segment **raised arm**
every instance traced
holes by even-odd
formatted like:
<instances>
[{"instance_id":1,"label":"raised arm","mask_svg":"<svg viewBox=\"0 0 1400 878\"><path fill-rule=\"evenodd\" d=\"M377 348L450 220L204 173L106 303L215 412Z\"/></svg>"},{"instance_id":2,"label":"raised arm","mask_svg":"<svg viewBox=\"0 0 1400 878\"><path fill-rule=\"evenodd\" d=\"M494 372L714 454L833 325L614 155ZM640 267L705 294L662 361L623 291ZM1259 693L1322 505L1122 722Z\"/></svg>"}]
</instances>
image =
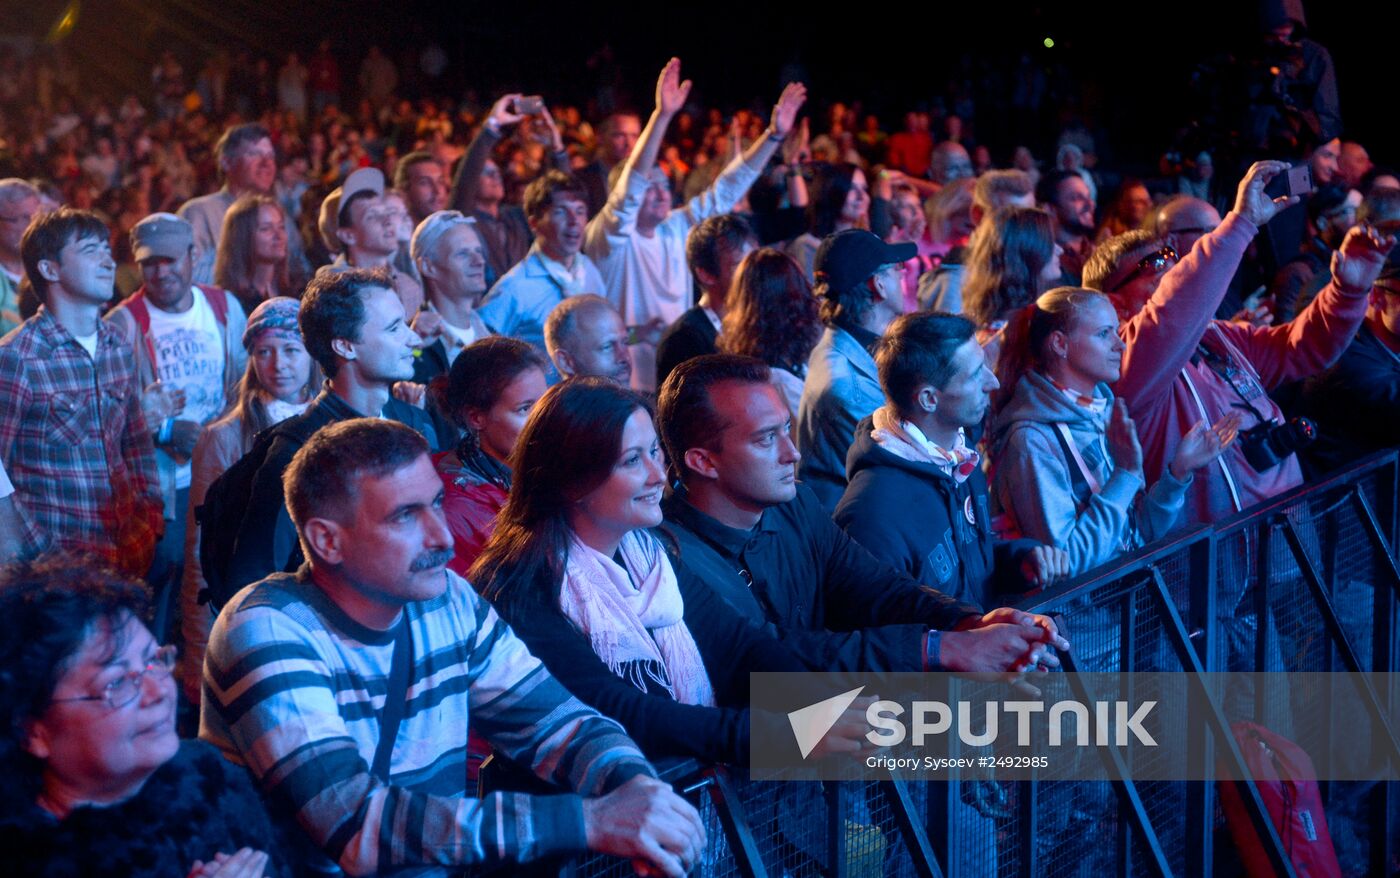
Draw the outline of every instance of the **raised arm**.
<instances>
[{"instance_id":1,"label":"raised arm","mask_svg":"<svg viewBox=\"0 0 1400 878\"><path fill-rule=\"evenodd\" d=\"M1253 164L1240 183L1234 208L1217 229L1207 234L1165 274L1148 302L1119 329L1127 345L1120 378L1113 390L1136 408L1167 393L1180 370L1189 360L1225 294L1247 246L1257 232L1282 209L1298 202L1296 195L1273 200L1264 190L1269 181L1289 167L1284 162L1266 161Z\"/></svg>"},{"instance_id":2,"label":"raised arm","mask_svg":"<svg viewBox=\"0 0 1400 878\"><path fill-rule=\"evenodd\" d=\"M1285 382L1311 377L1334 363L1350 343L1365 316L1370 292L1395 242L1395 236L1383 234L1371 226L1356 226L1349 231L1332 259L1332 280L1295 319L1279 326L1263 327L1222 324L1221 329L1248 357L1267 388L1274 388Z\"/></svg>"},{"instance_id":3,"label":"raised arm","mask_svg":"<svg viewBox=\"0 0 1400 878\"><path fill-rule=\"evenodd\" d=\"M505 135L505 129L519 123L524 117L511 111L514 103L521 95L513 93L504 95L498 99L470 144L458 167L457 173L452 185L449 201L450 208L469 215L475 210L476 193L484 166L496 146Z\"/></svg>"}]
</instances>

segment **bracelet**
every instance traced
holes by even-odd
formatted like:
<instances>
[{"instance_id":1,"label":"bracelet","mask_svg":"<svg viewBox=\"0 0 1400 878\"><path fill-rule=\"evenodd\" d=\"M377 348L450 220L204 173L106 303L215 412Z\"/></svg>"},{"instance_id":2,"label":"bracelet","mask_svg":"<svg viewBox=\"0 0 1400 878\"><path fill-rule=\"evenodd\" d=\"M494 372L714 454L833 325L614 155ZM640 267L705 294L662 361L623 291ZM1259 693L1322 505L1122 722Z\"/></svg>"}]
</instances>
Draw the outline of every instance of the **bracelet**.
<instances>
[{"instance_id":1,"label":"bracelet","mask_svg":"<svg viewBox=\"0 0 1400 878\"><path fill-rule=\"evenodd\" d=\"M174 418L166 418L162 423L157 435L157 444L168 444L173 436Z\"/></svg>"}]
</instances>

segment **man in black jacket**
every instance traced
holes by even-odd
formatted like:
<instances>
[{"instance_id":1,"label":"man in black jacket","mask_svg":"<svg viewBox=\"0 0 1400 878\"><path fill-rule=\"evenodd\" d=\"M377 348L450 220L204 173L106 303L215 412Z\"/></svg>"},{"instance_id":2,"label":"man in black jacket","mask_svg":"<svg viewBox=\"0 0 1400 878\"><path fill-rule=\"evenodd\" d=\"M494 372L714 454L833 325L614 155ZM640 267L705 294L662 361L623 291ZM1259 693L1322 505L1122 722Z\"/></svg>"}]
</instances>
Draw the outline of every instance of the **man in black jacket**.
<instances>
[{"instance_id":1,"label":"man in black jacket","mask_svg":"<svg viewBox=\"0 0 1400 878\"><path fill-rule=\"evenodd\" d=\"M1026 591L1031 585L1044 586L1069 572L1066 552L1028 540L996 541L991 528L987 488L977 452L966 444L965 430L983 422L992 390L999 386L974 335L975 325L962 316L922 312L898 317L887 330L874 355L886 404L861 421L847 459L848 486L833 514L836 523L865 548L885 562L960 599L981 604L994 603L998 593Z\"/></svg>"},{"instance_id":2,"label":"man in black jacket","mask_svg":"<svg viewBox=\"0 0 1400 878\"><path fill-rule=\"evenodd\" d=\"M716 342L726 310L726 296L740 261L757 247L757 239L751 226L742 216L730 213L708 218L690 231L686 244L686 256L700 292L698 304L685 312L665 330L657 349L657 388L662 385L676 365L693 357L716 352Z\"/></svg>"},{"instance_id":3,"label":"man in black jacket","mask_svg":"<svg viewBox=\"0 0 1400 878\"><path fill-rule=\"evenodd\" d=\"M303 413L283 423L254 478L248 506L235 542L228 576L239 587L300 565L301 557L296 532L284 503L283 473L306 438L326 424L374 415L397 421L417 430L436 451L437 437L424 411L390 396L393 384L413 377L414 353L422 342L409 326L387 268L350 270L316 277L309 285L302 299L298 320L307 350L328 376L326 387Z\"/></svg>"},{"instance_id":4,"label":"man in black jacket","mask_svg":"<svg viewBox=\"0 0 1400 878\"><path fill-rule=\"evenodd\" d=\"M922 585L870 555L834 525L812 493L795 482L799 456L789 436L790 416L761 361L716 353L679 364L661 390L657 416L673 470L683 486L665 501L666 525L680 560L754 624L767 628L812 666L836 670L943 671L1017 672L1040 662L1056 663L1043 644L1068 648L1049 619L1005 608L988 613Z\"/></svg>"}]
</instances>

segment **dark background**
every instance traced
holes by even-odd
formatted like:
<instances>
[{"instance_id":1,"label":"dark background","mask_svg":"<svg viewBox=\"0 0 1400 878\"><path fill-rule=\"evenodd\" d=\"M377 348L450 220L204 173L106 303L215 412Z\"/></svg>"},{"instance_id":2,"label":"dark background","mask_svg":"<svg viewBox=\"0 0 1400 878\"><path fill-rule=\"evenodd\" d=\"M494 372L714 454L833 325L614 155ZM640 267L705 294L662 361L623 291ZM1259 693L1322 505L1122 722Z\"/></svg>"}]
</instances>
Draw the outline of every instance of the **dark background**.
<instances>
[{"instance_id":1,"label":"dark background","mask_svg":"<svg viewBox=\"0 0 1400 878\"><path fill-rule=\"evenodd\" d=\"M394 59L434 38L446 49L452 64L434 89L460 97L470 88L485 102L507 87L583 104L598 84L586 61L603 45L610 44L633 102L647 109L657 69L672 53L682 57L701 104L726 107L774 99L784 71L803 70L817 111L829 101L861 99L867 110L880 113L886 130L898 129L904 109L946 93L950 77L966 65L1009 71L1024 52L1037 64L1060 66L1063 78L1087 106L1091 123L1108 133L1107 156L1127 165L1151 163L1201 107L1188 85L1200 62L1247 49L1256 39L1258 12L1254 0L1181 0L1160 4L995 3L845 4L846 11L824 11L813 3L450 3L341 0L84 0L68 45L89 79L148 97L150 68L162 49L176 50L192 83L199 59L215 48L245 46L274 58L274 71L287 49L307 56L322 36L332 38L347 86L352 86L364 49L376 42ZM1330 49L1337 68L1346 135L1366 144L1378 163L1400 162L1400 127L1394 123L1400 79L1400 3L1311 3L1306 6L1310 35ZM66 5L62 0L8 0L0 6L0 32L45 34ZM993 144L995 159L1003 163L1011 141ZM1056 130L1045 130L1042 140L1052 143Z\"/></svg>"}]
</instances>

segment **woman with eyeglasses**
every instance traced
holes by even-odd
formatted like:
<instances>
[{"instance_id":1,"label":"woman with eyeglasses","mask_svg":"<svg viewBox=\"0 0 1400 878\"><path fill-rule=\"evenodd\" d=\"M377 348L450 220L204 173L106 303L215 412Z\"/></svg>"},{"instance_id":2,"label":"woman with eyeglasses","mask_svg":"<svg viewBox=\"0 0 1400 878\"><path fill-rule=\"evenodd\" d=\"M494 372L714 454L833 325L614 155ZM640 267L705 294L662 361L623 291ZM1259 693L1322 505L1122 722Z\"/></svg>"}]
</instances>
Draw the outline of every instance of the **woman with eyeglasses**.
<instances>
[{"instance_id":1,"label":"woman with eyeglasses","mask_svg":"<svg viewBox=\"0 0 1400 878\"><path fill-rule=\"evenodd\" d=\"M606 379L574 378L549 389L532 412L511 458L514 480L490 541L468 577L555 677L582 700L621 723L648 756L697 758L703 761L748 764L750 744L749 671L800 671L805 667L784 646L751 627L714 592L682 566L673 565L655 528L662 524L661 499L666 483L664 457L646 400ZM771 720L775 741L786 718L764 715L758 726ZM847 746L830 740L823 747Z\"/></svg>"},{"instance_id":2,"label":"woman with eyeglasses","mask_svg":"<svg viewBox=\"0 0 1400 878\"><path fill-rule=\"evenodd\" d=\"M147 611L144 585L84 560L55 559L10 567L0 585L0 779L0 844L8 874L40 876L120 875L129 878L184 876L191 878L255 878L285 874L269 817L247 774L206 743L179 740L175 730L174 647L158 645L142 621Z\"/></svg>"},{"instance_id":3,"label":"woman with eyeglasses","mask_svg":"<svg viewBox=\"0 0 1400 878\"><path fill-rule=\"evenodd\" d=\"M1228 414L1213 426L1198 422L1181 441L1164 475L1144 492L1143 453L1125 404L1108 389L1119 378L1125 345L1118 333L1118 317L1109 299L1100 293L1072 286L1049 290L1013 317L1005 332L998 369L1001 390L994 394L990 434L993 504L999 510L1002 535L1029 538L1067 550L1074 576L1168 533L1177 523L1193 473L1216 458L1234 439L1241 419Z\"/></svg>"}]
</instances>

